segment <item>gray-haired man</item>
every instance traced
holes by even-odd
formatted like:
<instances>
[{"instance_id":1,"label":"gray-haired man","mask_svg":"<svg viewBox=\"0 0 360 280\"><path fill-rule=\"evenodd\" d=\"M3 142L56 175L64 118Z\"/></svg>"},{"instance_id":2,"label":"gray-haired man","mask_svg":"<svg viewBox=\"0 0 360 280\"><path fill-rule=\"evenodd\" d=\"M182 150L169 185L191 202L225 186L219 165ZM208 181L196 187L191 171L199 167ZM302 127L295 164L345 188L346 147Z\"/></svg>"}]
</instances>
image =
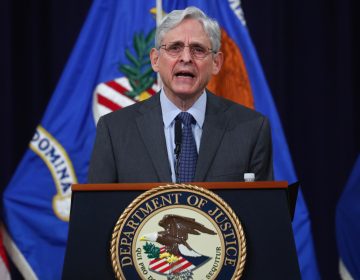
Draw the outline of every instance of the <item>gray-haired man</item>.
<instances>
[{"instance_id":1,"label":"gray-haired man","mask_svg":"<svg viewBox=\"0 0 360 280\"><path fill-rule=\"evenodd\" d=\"M154 71L159 73L163 84L161 91L149 99L104 116L99 120L96 140L89 170L89 182L96 183L125 182L228 181L242 181L246 172L254 173L256 180L273 180L272 152L270 130L268 120L259 113L227 100L216 96L205 89L212 75L220 71L223 60L223 55L220 50L220 29L218 23L208 17L200 10L194 7L190 7L184 10L173 11L164 18L156 32L155 45L150 54L151 63ZM191 121L186 133L182 123L183 135L191 138L183 139L181 147L177 149L175 126L181 115L190 116ZM181 174L182 170L187 174L184 178ZM190 155L185 155L187 151ZM185 161L190 158L190 162Z\"/></svg>"}]
</instances>

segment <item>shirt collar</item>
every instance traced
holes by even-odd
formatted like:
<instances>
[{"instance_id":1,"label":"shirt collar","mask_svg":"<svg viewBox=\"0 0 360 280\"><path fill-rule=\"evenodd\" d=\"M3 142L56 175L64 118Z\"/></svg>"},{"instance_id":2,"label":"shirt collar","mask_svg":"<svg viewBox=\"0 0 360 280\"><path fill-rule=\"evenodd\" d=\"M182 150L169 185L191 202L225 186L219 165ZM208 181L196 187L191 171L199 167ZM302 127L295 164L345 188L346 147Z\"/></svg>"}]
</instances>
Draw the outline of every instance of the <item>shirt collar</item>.
<instances>
[{"instance_id":1,"label":"shirt collar","mask_svg":"<svg viewBox=\"0 0 360 280\"><path fill-rule=\"evenodd\" d=\"M165 94L163 89L161 89L160 96L160 102L162 111L162 115L165 128L169 127L172 123L175 118L181 111L181 110L172 103ZM204 91L201 95L193 105L193 106L186 111L191 114L193 114L192 115L196 121L197 124L201 129L204 123L206 106L207 96L205 90Z\"/></svg>"}]
</instances>

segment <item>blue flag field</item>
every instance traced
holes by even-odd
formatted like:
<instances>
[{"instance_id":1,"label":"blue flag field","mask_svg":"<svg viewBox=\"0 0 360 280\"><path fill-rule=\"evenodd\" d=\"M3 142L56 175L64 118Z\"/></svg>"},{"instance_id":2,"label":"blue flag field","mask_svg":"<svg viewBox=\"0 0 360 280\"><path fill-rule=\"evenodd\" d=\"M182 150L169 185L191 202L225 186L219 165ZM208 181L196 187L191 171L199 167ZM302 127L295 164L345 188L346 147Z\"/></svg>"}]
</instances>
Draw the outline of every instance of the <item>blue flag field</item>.
<instances>
[{"instance_id":1,"label":"blue flag field","mask_svg":"<svg viewBox=\"0 0 360 280\"><path fill-rule=\"evenodd\" d=\"M96 122L101 115L124 107L147 98L156 93L159 88L156 82L156 76L152 71L148 55L153 45L154 33L156 26L156 1L133 0L129 1L103 0L94 0L86 21L43 118L37 128L26 152L4 194L4 219L7 232L11 240L11 250L10 255L23 275L27 275L28 279L60 279L67 240L71 195L71 183L86 183L89 160L95 138ZM297 181L290 155L275 106L268 86L249 35L239 0L218 1L214 0L183 1L177 0L162 0L162 10L166 13L174 9L182 9L188 6L196 6L219 22L222 30L223 51L225 55L224 72L210 82L209 88L220 95L225 96L263 113L270 119L272 128L275 176L276 180L285 180L292 183ZM293 227L302 277L308 280L319 279L313 245L309 217L301 192L298 197ZM225 72L228 82L226 87L219 83Z\"/></svg>"}]
</instances>

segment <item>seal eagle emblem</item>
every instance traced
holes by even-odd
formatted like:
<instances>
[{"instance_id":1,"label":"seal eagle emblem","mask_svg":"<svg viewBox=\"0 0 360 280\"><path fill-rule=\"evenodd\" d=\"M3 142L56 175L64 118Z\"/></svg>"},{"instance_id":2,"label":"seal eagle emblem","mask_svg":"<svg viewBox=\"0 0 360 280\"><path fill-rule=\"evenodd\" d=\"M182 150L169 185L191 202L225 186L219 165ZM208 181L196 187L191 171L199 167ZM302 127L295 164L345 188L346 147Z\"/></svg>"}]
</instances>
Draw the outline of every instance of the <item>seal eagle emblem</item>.
<instances>
[{"instance_id":1,"label":"seal eagle emblem","mask_svg":"<svg viewBox=\"0 0 360 280\"><path fill-rule=\"evenodd\" d=\"M110 243L110 252L113 269L117 279L140 279L179 280L208 279L240 279L244 269L246 257L246 243L244 231L238 218L229 206L216 194L208 190L195 186L180 184L174 184L158 187L150 190L137 197L125 210L116 222Z\"/></svg>"},{"instance_id":2,"label":"seal eagle emblem","mask_svg":"<svg viewBox=\"0 0 360 280\"><path fill-rule=\"evenodd\" d=\"M216 235L216 232L195 221L195 219L177 215L170 214L165 215L158 224L166 230L163 231L151 233L145 235L140 238L141 241L149 241L156 242L164 246L156 251L160 252L149 262L149 269L158 273L163 274L186 274L190 277L191 271L208 261L210 257L202 255L193 249L187 242L189 234L199 235L202 233ZM144 251L148 245L147 243L144 247Z\"/></svg>"}]
</instances>

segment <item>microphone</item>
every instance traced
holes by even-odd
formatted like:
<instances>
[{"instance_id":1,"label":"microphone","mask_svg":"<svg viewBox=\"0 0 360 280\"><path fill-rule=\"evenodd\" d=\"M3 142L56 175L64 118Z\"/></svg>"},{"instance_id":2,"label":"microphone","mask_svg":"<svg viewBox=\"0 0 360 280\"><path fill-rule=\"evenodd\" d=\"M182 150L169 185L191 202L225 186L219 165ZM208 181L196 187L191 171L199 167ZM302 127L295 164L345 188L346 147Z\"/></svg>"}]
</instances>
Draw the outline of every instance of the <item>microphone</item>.
<instances>
[{"instance_id":1,"label":"microphone","mask_svg":"<svg viewBox=\"0 0 360 280\"><path fill-rule=\"evenodd\" d=\"M175 124L175 147L174 152L178 159L179 154L180 155L182 139L182 123L180 119L176 119Z\"/></svg>"},{"instance_id":2,"label":"microphone","mask_svg":"<svg viewBox=\"0 0 360 280\"><path fill-rule=\"evenodd\" d=\"M179 173L179 166L180 162L179 158L181 150L182 136L182 123L180 119L176 118L175 123L175 147L174 152L176 157L175 168L176 181L177 181Z\"/></svg>"}]
</instances>

